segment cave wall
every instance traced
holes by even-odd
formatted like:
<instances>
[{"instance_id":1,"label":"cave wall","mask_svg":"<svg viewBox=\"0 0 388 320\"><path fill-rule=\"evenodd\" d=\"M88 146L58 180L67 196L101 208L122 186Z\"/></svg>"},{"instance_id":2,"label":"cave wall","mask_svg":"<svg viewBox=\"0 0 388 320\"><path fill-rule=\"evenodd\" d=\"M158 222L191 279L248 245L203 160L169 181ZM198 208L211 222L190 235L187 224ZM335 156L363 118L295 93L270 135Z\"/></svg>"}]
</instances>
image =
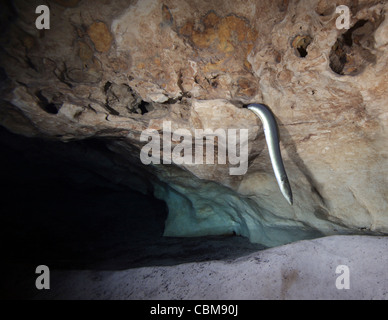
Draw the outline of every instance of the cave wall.
<instances>
[{"instance_id":1,"label":"cave wall","mask_svg":"<svg viewBox=\"0 0 388 320\"><path fill-rule=\"evenodd\" d=\"M388 233L388 170L386 129L388 125L387 93L388 27L385 18L388 5L379 1L342 1L351 11L351 29L336 29L336 1L172 1L101 1L97 7L93 1L49 1L51 26L49 30L37 30L35 9L39 1L17 1L2 4L1 60L1 93L0 124L13 132L27 136L64 141L103 137L108 149L126 159L116 166L137 168L149 180L156 195L170 206L164 235L185 236L237 233L266 245L275 245L309 237L341 233L384 234ZM248 129L248 171L245 175L230 176L228 164L176 165L140 165L138 158L143 143L140 139L141 132L147 129L163 130L163 121L171 121L172 130L186 129L193 134L195 129ZM276 116L279 126L282 154L294 195L294 206L289 206L280 193L273 175L261 124L253 114L242 106L258 102L267 104Z\"/></svg>"}]
</instances>

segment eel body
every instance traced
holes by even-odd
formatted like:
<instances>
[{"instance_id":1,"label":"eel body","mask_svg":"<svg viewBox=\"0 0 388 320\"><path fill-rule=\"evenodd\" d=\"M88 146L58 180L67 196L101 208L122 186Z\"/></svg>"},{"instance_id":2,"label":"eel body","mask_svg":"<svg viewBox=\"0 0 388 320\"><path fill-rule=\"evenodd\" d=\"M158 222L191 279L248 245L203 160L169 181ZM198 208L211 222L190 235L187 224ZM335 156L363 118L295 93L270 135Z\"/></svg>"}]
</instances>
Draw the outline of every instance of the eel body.
<instances>
[{"instance_id":1,"label":"eel body","mask_svg":"<svg viewBox=\"0 0 388 320\"><path fill-rule=\"evenodd\" d=\"M277 182L282 193L285 198L290 205L294 204L293 203L293 198L291 188L284 166L280 150L279 143L279 137L277 124L275 118L272 113L265 105L261 104L251 104L246 107L259 117L263 125L265 137L268 148L271 161L273 169Z\"/></svg>"}]
</instances>

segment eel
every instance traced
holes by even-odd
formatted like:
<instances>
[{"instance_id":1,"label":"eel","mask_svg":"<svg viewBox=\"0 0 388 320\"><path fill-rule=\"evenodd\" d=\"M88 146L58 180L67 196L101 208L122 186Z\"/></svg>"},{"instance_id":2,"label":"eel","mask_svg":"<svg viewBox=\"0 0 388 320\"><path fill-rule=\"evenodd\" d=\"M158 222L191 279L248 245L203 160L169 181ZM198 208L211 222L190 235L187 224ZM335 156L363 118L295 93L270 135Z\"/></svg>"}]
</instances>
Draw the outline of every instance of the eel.
<instances>
[{"instance_id":1,"label":"eel","mask_svg":"<svg viewBox=\"0 0 388 320\"><path fill-rule=\"evenodd\" d=\"M273 169L277 182L282 193L285 198L290 205L294 204L293 203L293 199L291 187L285 170L280 150L279 143L279 138L278 127L274 116L267 106L260 104L250 104L246 107L259 117L263 125L265 137Z\"/></svg>"}]
</instances>

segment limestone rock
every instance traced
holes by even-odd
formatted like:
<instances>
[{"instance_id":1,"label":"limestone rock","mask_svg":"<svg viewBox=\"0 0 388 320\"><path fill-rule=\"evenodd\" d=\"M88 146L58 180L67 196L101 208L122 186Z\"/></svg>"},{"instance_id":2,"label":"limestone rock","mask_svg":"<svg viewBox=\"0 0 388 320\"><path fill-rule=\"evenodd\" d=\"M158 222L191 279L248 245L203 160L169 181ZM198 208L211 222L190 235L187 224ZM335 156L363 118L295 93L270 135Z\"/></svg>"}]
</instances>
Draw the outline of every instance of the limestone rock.
<instances>
[{"instance_id":1,"label":"limestone rock","mask_svg":"<svg viewBox=\"0 0 388 320\"><path fill-rule=\"evenodd\" d=\"M14 7L5 7L2 11L7 23L2 23L0 77L2 85L1 124L10 130L24 135L66 140L93 137L109 137L108 148L129 158L127 165L136 165L139 171L151 173L156 195L166 200L171 208L165 232L169 235L191 235L237 233L268 245L275 245L307 237L346 233L388 234L388 142L386 135L388 124L388 95L387 4L376 0L342 1L351 11L350 30L338 30L335 25L338 15L335 11L336 2L331 0L275 1L195 1L158 0L101 2L98 7L87 1L55 1L50 4L52 29L40 31L34 27L36 2L17 0ZM248 172L240 176L231 176L226 164L202 165L157 165L143 166L139 161L141 132L147 128L162 131L164 121L171 121L171 130L186 129L193 134L196 129L248 129ZM294 196L294 206L289 206L282 197L274 178L260 122L244 105L255 102L267 104L276 116L279 126L282 153Z\"/></svg>"}]
</instances>

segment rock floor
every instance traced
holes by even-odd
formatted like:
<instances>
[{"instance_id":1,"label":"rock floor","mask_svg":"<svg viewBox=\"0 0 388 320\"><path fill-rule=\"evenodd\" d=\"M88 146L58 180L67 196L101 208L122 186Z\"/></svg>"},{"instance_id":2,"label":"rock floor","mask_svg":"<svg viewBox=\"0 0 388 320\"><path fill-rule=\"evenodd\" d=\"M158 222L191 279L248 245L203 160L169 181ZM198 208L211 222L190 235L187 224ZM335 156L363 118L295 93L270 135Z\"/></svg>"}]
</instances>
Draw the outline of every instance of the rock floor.
<instances>
[{"instance_id":1,"label":"rock floor","mask_svg":"<svg viewBox=\"0 0 388 320\"><path fill-rule=\"evenodd\" d=\"M270 249L255 252L233 260L206 261L166 266L155 266L135 268L124 270L52 270L51 275L51 289L38 292L33 298L40 299L227 299L381 299L388 299L388 237L354 236L332 236L313 240L306 240ZM337 270L338 266L346 266L348 270L348 280L340 280L345 276L345 272ZM337 284L349 281L349 289L338 289ZM27 282L19 286L26 288Z\"/></svg>"}]
</instances>

